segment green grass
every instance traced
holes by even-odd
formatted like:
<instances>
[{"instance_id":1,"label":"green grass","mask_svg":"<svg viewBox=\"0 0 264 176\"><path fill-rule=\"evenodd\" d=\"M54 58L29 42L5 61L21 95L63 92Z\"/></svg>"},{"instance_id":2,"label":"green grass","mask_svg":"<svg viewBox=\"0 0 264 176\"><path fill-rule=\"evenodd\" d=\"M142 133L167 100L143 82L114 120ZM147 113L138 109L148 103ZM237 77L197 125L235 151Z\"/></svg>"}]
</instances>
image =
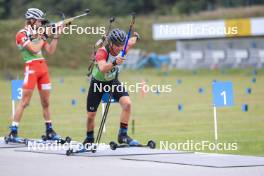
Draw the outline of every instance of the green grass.
<instances>
[{"instance_id":1,"label":"green grass","mask_svg":"<svg viewBox=\"0 0 264 176\"><path fill-rule=\"evenodd\" d=\"M191 71L182 71L172 70L166 77L161 71L150 69L137 71L125 71L120 75L120 79L131 84L141 81L145 79L149 85L156 84L172 84L172 93L162 93L158 95L154 93L147 93L143 99L139 93L130 93L133 103L132 118L135 119L135 133L133 137L143 142L152 139L158 142L161 140L172 142L184 142L188 140L192 140L196 142L207 141L214 142L213 114L211 88L211 83L213 79L222 80L230 80L234 83L235 105L230 108L217 109L219 128L219 142L238 142L238 151L221 151L221 153L228 153L250 155L264 155L264 88L264 70L258 70L257 81L255 84L251 83L252 74L250 69L244 70L228 70L224 75L219 71L199 70L195 76ZM64 136L69 135L75 140L82 141L85 135L86 107L86 95L80 92L81 87L88 89L89 84L85 76L86 70L82 69L73 70L65 69L51 68L53 91L52 89L51 104L52 116L55 128L58 133ZM37 90L36 89L30 105L25 112L20 127L20 136L37 138L43 134L44 130L44 124ZM6 135L11 121L10 117L11 115L10 82L1 78L0 81L1 94L0 99L0 136ZM120 108L118 104L112 104L110 109L107 121L107 133L103 135L102 142L108 142L111 140L116 140L117 133L119 126L119 120ZM241 107L242 103L248 103L249 107L249 112L242 112ZM244 89L248 87L252 87L252 95L247 95ZM177 108L178 103L183 104L184 108L183 112L179 112ZM198 87L205 88L205 94L198 94ZM97 124L100 122L101 110L100 106L97 118ZM72 107L71 102L73 98L77 99L77 105ZM182 79L182 84L176 85L176 79ZM63 77L65 82L62 84L58 81ZM21 72L14 71L14 74L19 73L21 78ZM211 152L207 150L202 152Z\"/></svg>"}]
</instances>

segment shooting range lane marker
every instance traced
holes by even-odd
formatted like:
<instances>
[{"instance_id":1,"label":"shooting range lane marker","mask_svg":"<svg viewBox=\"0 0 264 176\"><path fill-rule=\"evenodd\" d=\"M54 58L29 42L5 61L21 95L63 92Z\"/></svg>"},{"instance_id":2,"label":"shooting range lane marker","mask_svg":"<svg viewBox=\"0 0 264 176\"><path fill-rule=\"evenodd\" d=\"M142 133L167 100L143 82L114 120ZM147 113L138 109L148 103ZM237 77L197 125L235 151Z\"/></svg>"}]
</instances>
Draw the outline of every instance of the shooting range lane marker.
<instances>
[{"instance_id":1,"label":"shooting range lane marker","mask_svg":"<svg viewBox=\"0 0 264 176\"><path fill-rule=\"evenodd\" d=\"M250 88L246 88L245 91L247 95L248 93L248 95L252 93L252 89Z\"/></svg>"},{"instance_id":2,"label":"shooting range lane marker","mask_svg":"<svg viewBox=\"0 0 264 176\"><path fill-rule=\"evenodd\" d=\"M71 105L74 106L78 105L77 104L77 100L76 99L72 99L71 101Z\"/></svg>"},{"instance_id":3,"label":"shooting range lane marker","mask_svg":"<svg viewBox=\"0 0 264 176\"><path fill-rule=\"evenodd\" d=\"M60 78L59 81L60 84L63 84L64 82L64 78Z\"/></svg>"},{"instance_id":4,"label":"shooting range lane marker","mask_svg":"<svg viewBox=\"0 0 264 176\"><path fill-rule=\"evenodd\" d=\"M176 81L176 85L179 85L183 82L182 81L181 79L177 79Z\"/></svg>"},{"instance_id":5,"label":"shooting range lane marker","mask_svg":"<svg viewBox=\"0 0 264 176\"><path fill-rule=\"evenodd\" d=\"M253 77L251 80L252 83L256 83L256 77Z\"/></svg>"},{"instance_id":6,"label":"shooting range lane marker","mask_svg":"<svg viewBox=\"0 0 264 176\"><path fill-rule=\"evenodd\" d=\"M204 88L200 87L199 86L198 91L199 94L203 94L205 92Z\"/></svg>"},{"instance_id":7,"label":"shooting range lane marker","mask_svg":"<svg viewBox=\"0 0 264 176\"><path fill-rule=\"evenodd\" d=\"M157 89L155 92L155 93L158 97L160 95L160 91Z\"/></svg>"},{"instance_id":8,"label":"shooting range lane marker","mask_svg":"<svg viewBox=\"0 0 264 176\"><path fill-rule=\"evenodd\" d=\"M179 112L183 112L183 104L178 104L178 110Z\"/></svg>"},{"instance_id":9,"label":"shooting range lane marker","mask_svg":"<svg viewBox=\"0 0 264 176\"><path fill-rule=\"evenodd\" d=\"M83 87L81 87L80 90L81 93L84 94L86 93L86 89Z\"/></svg>"},{"instance_id":10,"label":"shooting range lane marker","mask_svg":"<svg viewBox=\"0 0 264 176\"><path fill-rule=\"evenodd\" d=\"M248 104L243 104L241 107L242 111L244 112L248 112Z\"/></svg>"},{"instance_id":11,"label":"shooting range lane marker","mask_svg":"<svg viewBox=\"0 0 264 176\"><path fill-rule=\"evenodd\" d=\"M257 75L257 70L255 69L253 70L252 71L252 75L255 76Z\"/></svg>"}]
</instances>

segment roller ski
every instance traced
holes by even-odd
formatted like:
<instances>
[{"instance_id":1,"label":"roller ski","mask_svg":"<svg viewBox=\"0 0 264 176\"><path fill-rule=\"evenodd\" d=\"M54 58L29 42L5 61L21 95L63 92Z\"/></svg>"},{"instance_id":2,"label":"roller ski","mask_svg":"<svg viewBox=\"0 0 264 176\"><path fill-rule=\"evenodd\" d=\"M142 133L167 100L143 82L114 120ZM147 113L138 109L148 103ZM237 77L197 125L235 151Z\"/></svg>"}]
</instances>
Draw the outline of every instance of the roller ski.
<instances>
[{"instance_id":1,"label":"roller ski","mask_svg":"<svg viewBox=\"0 0 264 176\"><path fill-rule=\"evenodd\" d=\"M16 136L17 137L11 136L10 135L5 137L4 136L4 140L6 144L25 144L27 146L33 143L40 144L40 143L43 144L49 144L49 143L40 139L36 140L38 139L35 139L23 138Z\"/></svg>"},{"instance_id":2,"label":"roller ski","mask_svg":"<svg viewBox=\"0 0 264 176\"><path fill-rule=\"evenodd\" d=\"M75 150L71 148L66 151L66 155L69 156L80 153L85 153L90 152L95 153L96 151L96 147L95 146L91 146L91 148L89 149L83 148L85 147Z\"/></svg>"},{"instance_id":3,"label":"roller ski","mask_svg":"<svg viewBox=\"0 0 264 176\"><path fill-rule=\"evenodd\" d=\"M5 139L4 140L6 144L25 144L26 146L34 144L50 144L54 142L52 141L45 141L41 139L35 139L23 138L16 136L17 137L11 136L7 136L3 138Z\"/></svg>"},{"instance_id":4,"label":"roller ski","mask_svg":"<svg viewBox=\"0 0 264 176\"><path fill-rule=\"evenodd\" d=\"M11 130L9 134L9 135L4 137L4 140L6 144L10 143L23 144L27 145L28 143L28 139L24 138L18 137L18 131L17 126L10 126L10 130Z\"/></svg>"},{"instance_id":5,"label":"roller ski","mask_svg":"<svg viewBox=\"0 0 264 176\"><path fill-rule=\"evenodd\" d=\"M125 133L126 134L119 134L118 137L118 143L114 142L115 141L111 141L109 145L112 150L116 150L118 148L122 148L139 147L145 147L153 149L157 148L156 147L156 143L152 140L148 141L148 143L144 145L145 144L140 144L139 142L135 140L130 137Z\"/></svg>"},{"instance_id":6,"label":"roller ski","mask_svg":"<svg viewBox=\"0 0 264 176\"><path fill-rule=\"evenodd\" d=\"M12 127L12 126L10 127L11 131L9 135L4 137L4 140L6 144L25 144L27 147L30 142L32 143L34 142L39 143L43 143L43 141L41 140L36 140L25 138L18 137L17 128L18 127Z\"/></svg>"},{"instance_id":7,"label":"roller ski","mask_svg":"<svg viewBox=\"0 0 264 176\"><path fill-rule=\"evenodd\" d=\"M68 156L80 153L84 153L89 152L95 153L97 148L97 147L94 143L94 139L92 138L93 139L86 138L83 143L81 147L78 148L80 149L74 150L73 148L69 148L66 152L67 157Z\"/></svg>"},{"instance_id":8,"label":"roller ski","mask_svg":"<svg viewBox=\"0 0 264 176\"><path fill-rule=\"evenodd\" d=\"M68 136L64 139L59 135L52 129L48 129L46 132L46 134L41 136L41 139L46 142L55 142L59 144L63 144L72 142L71 141L71 138Z\"/></svg>"},{"instance_id":9,"label":"roller ski","mask_svg":"<svg viewBox=\"0 0 264 176\"><path fill-rule=\"evenodd\" d=\"M8 135L10 136L5 136L4 139L5 143L8 144L10 143L15 144L23 144L27 145L28 143L28 139L19 137L17 136L12 136Z\"/></svg>"},{"instance_id":10,"label":"roller ski","mask_svg":"<svg viewBox=\"0 0 264 176\"><path fill-rule=\"evenodd\" d=\"M118 148L124 148L139 147L144 147L154 149L156 148L156 144L153 140L149 140L151 141L148 141L148 143L144 145L142 144L131 145L127 144L117 144L116 142L112 141L111 141L109 145L111 146L109 147L113 150L116 150Z\"/></svg>"}]
</instances>

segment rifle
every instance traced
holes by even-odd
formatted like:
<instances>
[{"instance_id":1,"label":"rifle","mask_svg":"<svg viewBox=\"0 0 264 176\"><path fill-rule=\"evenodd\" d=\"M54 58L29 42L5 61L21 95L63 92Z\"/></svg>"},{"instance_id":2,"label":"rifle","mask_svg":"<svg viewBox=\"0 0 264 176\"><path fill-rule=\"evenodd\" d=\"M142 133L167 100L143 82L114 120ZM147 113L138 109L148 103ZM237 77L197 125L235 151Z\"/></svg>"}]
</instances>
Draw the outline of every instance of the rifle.
<instances>
[{"instance_id":1,"label":"rifle","mask_svg":"<svg viewBox=\"0 0 264 176\"><path fill-rule=\"evenodd\" d=\"M73 21L78 18L89 15L90 11L90 9L85 9L83 14L78 15L70 18L65 19L64 20L65 16L63 13L61 15L63 19L61 21L54 23L48 23L45 21L46 24L44 26L48 28L46 35L46 37L50 35L51 34L57 33L56 32L58 28L58 27L62 26L66 26L71 25L72 21Z\"/></svg>"},{"instance_id":2,"label":"rifle","mask_svg":"<svg viewBox=\"0 0 264 176\"><path fill-rule=\"evenodd\" d=\"M101 47L103 46L110 31L112 27L112 23L115 21L115 17L110 17L109 22L108 28L106 34L101 37L95 44L93 47L92 59L90 64L88 66L88 72L87 76L89 77L91 75L92 71L95 61L96 49Z\"/></svg>"}]
</instances>

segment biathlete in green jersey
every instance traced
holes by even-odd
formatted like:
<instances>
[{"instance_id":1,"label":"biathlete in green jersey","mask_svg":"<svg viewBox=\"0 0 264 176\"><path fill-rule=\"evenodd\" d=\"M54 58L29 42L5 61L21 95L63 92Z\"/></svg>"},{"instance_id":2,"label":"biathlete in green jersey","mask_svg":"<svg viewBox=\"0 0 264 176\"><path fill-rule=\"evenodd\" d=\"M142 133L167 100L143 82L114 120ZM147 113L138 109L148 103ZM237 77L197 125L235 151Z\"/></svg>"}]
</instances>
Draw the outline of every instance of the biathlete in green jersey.
<instances>
[{"instance_id":1,"label":"biathlete in green jersey","mask_svg":"<svg viewBox=\"0 0 264 176\"><path fill-rule=\"evenodd\" d=\"M120 117L120 127L118 135L118 143L125 143L131 145L136 145L140 143L127 135L129 121L131 114L131 100L128 93L118 79L116 79L116 74L119 69L115 69L124 63L124 58L121 57L120 53L122 50L125 43L126 37L126 32L117 28L111 31L107 37L107 45L98 49L96 53L95 58L96 63L93 68L92 72L92 76L89 90L87 98L87 122L86 126L87 130L86 137L83 143L84 145L94 143L94 132L96 112L101 100L104 93L110 89L105 88L111 86L112 96L113 98L118 101L121 106L122 110ZM133 37L129 38L127 50L137 43L138 36L139 35L135 32Z\"/></svg>"},{"instance_id":2,"label":"biathlete in green jersey","mask_svg":"<svg viewBox=\"0 0 264 176\"><path fill-rule=\"evenodd\" d=\"M43 35L37 33L37 30L42 26L43 22L47 21L45 18L45 13L39 9L35 8L29 8L25 14L26 22L26 26L16 34L16 42L17 46L21 52L24 62L24 78L22 98L17 107L14 116L10 129L10 132L8 136L9 141L14 142L19 141L18 132L18 127L21 120L24 109L28 106L34 90L36 86L38 87L46 128L46 135L49 140L57 140L61 137L53 130L52 125L49 104L50 92L51 86L49 73L47 64L46 60L42 54L42 50L45 50L47 54L51 55L55 52L58 42L59 37L59 33L55 34L50 44L46 41L47 35L41 34Z\"/></svg>"}]
</instances>

